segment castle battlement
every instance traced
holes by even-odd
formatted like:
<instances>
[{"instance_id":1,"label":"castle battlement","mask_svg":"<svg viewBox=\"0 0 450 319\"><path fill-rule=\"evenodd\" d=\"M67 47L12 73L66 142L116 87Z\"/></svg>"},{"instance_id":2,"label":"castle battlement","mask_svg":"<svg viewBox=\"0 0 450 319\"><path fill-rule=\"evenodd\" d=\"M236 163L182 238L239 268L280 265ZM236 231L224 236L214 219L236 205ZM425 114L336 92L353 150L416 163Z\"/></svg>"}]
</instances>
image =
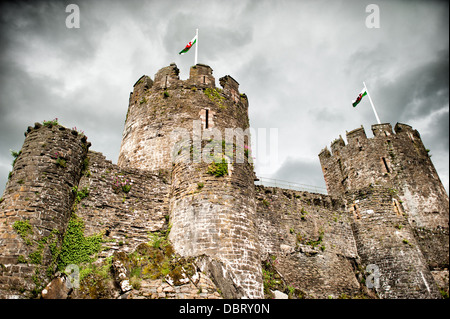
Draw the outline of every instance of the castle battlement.
<instances>
[{"instance_id":1,"label":"castle battlement","mask_svg":"<svg viewBox=\"0 0 450 319\"><path fill-rule=\"evenodd\" d=\"M397 138L397 136L402 137L406 135L412 143L416 143L418 146L422 144L419 132L407 124L397 123L393 131L391 123L383 123L381 124L375 124L370 127L374 136L373 138L368 138L363 126L360 127L351 131L346 131L346 138L347 142L346 144L341 135L330 144L331 153L326 146L319 154L319 158L328 158L334 155L339 156L339 154L345 147L362 149L363 144L375 140L379 143L381 138L386 141ZM424 147L422 151L426 151Z\"/></svg>"},{"instance_id":2,"label":"castle battlement","mask_svg":"<svg viewBox=\"0 0 450 319\"><path fill-rule=\"evenodd\" d=\"M148 75L144 75L133 85L134 91L146 91L151 89L158 90L170 90L180 88L197 89L216 88L215 81L213 74L213 70L210 66L203 64L198 64L190 68L189 78L185 80L181 80L179 77L180 71L174 62L168 66L160 69L155 75L153 81ZM239 97L239 83L229 75L226 75L218 80L223 90L223 94L230 96L237 94Z\"/></svg>"},{"instance_id":3,"label":"castle battlement","mask_svg":"<svg viewBox=\"0 0 450 319\"><path fill-rule=\"evenodd\" d=\"M239 92L239 83L229 75L220 78L219 82L223 89L216 88L212 68L203 64L192 66L190 70L190 77L186 80L180 80L178 67L173 63L161 69L155 74L154 81L145 74L136 82L130 95L129 104L118 163L119 166L129 166L141 169L154 170L166 170L171 169L172 161L171 151L176 143L171 137L173 131L183 129L193 134L193 121L201 121L202 129L219 129L223 135L226 128L241 128L245 130L249 126L247 97Z\"/></svg>"}]
</instances>

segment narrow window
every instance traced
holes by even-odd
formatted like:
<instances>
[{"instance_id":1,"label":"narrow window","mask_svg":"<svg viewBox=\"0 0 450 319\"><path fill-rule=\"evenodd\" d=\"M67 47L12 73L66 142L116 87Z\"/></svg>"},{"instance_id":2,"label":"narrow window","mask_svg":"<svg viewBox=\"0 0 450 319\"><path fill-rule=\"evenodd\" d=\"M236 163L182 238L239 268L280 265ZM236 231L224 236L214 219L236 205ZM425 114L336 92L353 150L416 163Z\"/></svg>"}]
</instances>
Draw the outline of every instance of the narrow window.
<instances>
[{"instance_id":1,"label":"narrow window","mask_svg":"<svg viewBox=\"0 0 450 319\"><path fill-rule=\"evenodd\" d=\"M207 83L206 82L206 76L203 76L203 84Z\"/></svg>"},{"instance_id":2,"label":"narrow window","mask_svg":"<svg viewBox=\"0 0 450 319\"><path fill-rule=\"evenodd\" d=\"M383 157L382 158L386 171L389 173L390 173L390 170L387 163L386 159Z\"/></svg>"},{"instance_id":3,"label":"narrow window","mask_svg":"<svg viewBox=\"0 0 450 319\"><path fill-rule=\"evenodd\" d=\"M361 217L359 212L359 208L358 208L357 204L353 204L353 212L356 219L360 219Z\"/></svg>"},{"instance_id":4,"label":"narrow window","mask_svg":"<svg viewBox=\"0 0 450 319\"><path fill-rule=\"evenodd\" d=\"M402 214L402 210L400 206L400 205L396 199L393 199L394 208L394 212L395 211L397 215L401 216Z\"/></svg>"},{"instance_id":5,"label":"narrow window","mask_svg":"<svg viewBox=\"0 0 450 319\"><path fill-rule=\"evenodd\" d=\"M205 129L208 129L209 125L209 111L207 108L205 111Z\"/></svg>"},{"instance_id":6,"label":"narrow window","mask_svg":"<svg viewBox=\"0 0 450 319\"><path fill-rule=\"evenodd\" d=\"M166 74L165 81L165 88L167 88L168 82L168 77Z\"/></svg>"},{"instance_id":7,"label":"narrow window","mask_svg":"<svg viewBox=\"0 0 450 319\"><path fill-rule=\"evenodd\" d=\"M388 149L391 150L392 148L392 144L391 140L387 140Z\"/></svg>"},{"instance_id":8,"label":"narrow window","mask_svg":"<svg viewBox=\"0 0 450 319\"><path fill-rule=\"evenodd\" d=\"M342 175L343 173L343 169L344 171L342 164L341 159L338 159L338 163L341 173Z\"/></svg>"}]
</instances>

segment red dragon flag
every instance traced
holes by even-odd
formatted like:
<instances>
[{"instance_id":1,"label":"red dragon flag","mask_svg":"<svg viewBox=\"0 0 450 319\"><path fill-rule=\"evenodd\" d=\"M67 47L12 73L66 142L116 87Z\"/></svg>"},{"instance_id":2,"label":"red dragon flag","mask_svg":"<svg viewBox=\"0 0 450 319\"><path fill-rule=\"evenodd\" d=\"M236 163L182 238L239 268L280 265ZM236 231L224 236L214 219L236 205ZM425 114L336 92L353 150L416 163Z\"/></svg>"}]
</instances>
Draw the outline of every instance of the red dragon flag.
<instances>
[{"instance_id":1,"label":"red dragon flag","mask_svg":"<svg viewBox=\"0 0 450 319\"><path fill-rule=\"evenodd\" d=\"M186 45L184 49L179 52L180 55L182 55L189 51L192 46L197 42L198 35L196 33L196 36Z\"/></svg>"},{"instance_id":2,"label":"red dragon flag","mask_svg":"<svg viewBox=\"0 0 450 319\"><path fill-rule=\"evenodd\" d=\"M352 102L352 106L355 107L360 103L363 97L367 95L369 99L371 105L378 124L381 124L380 120L377 113L371 98L370 96L366 85L364 81L363 83L364 87L362 91L358 94L357 98L353 101Z\"/></svg>"},{"instance_id":3,"label":"red dragon flag","mask_svg":"<svg viewBox=\"0 0 450 319\"><path fill-rule=\"evenodd\" d=\"M366 96L367 95L367 91L365 87L359 94L357 98L355 99L357 100L352 101L352 106L355 107L359 104L362 99L362 97Z\"/></svg>"}]
</instances>

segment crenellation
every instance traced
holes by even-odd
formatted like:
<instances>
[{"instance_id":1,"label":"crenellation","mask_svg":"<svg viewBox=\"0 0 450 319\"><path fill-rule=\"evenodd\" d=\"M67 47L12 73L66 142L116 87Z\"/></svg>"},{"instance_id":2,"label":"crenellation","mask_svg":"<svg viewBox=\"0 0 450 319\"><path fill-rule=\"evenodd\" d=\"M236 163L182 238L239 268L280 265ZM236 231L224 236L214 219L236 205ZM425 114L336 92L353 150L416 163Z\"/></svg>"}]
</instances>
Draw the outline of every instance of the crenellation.
<instances>
[{"instance_id":1,"label":"crenellation","mask_svg":"<svg viewBox=\"0 0 450 319\"><path fill-rule=\"evenodd\" d=\"M367 137L364 129L362 125L360 128L353 130L349 132L346 132L346 137L348 145L356 146L362 150L362 146L367 139Z\"/></svg>"},{"instance_id":2,"label":"crenellation","mask_svg":"<svg viewBox=\"0 0 450 319\"><path fill-rule=\"evenodd\" d=\"M333 155L338 155L340 150L344 148L346 145L344 141L340 135L339 138L334 140L331 144L331 151Z\"/></svg>"},{"instance_id":3,"label":"crenellation","mask_svg":"<svg viewBox=\"0 0 450 319\"><path fill-rule=\"evenodd\" d=\"M405 132L409 132L413 133L418 132L415 130L409 125L402 123L396 123L394 129L396 133Z\"/></svg>"},{"instance_id":4,"label":"crenellation","mask_svg":"<svg viewBox=\"0 0 450 319\"><path fill-rule=\"evenodd\" d=\"M144 75L140 77L133 86L134 90L135 89L142 86L143 90L146 90L150 89L153 85L153 80L149 77L146 75Z\"/></svg>"},{"instance_id":5,"label":"crenellation","mask_svg":"<svg viewBox=\"0 0 450 319\"><path fill-rule=\"evenodd\" d=\"M171 63L170 66L160 69L155 75L153 86L156 89L166 89L170 88L172 89L176 88L179 84L180 83L179 74L179 70L175 63Z\"/></svg>"},{"instance_id":6,"label":"crenellation","mask_svg":"<svg viewBox=\"0 0 450 319\"><path fill-rule=\"evenodd\" d=\"M239 86L239 84L235 79L228 75L225 76L219 79L220 83L220 84L223 88L224 94L232 99L235 103L239 103L240 99Z\"/></svg>"},{"instance_id":7,"label":"crenellation","mask_svg":"<svg viewBox=\"0 0 450 319\"><path fill-rule=\"evenodd\" d=\"M320 157L318 158L324 158L322 159L329 158L331 157L331 152L327 149L329 148L326 147L322 149L318 156Z\"/></svg>"},{"instance_id":8,"label":"crenellation","mask_svg":"<svg viewBox=\"0 0 450 319\"><path fill-rule=\"evenodd\" d=\"M198 64L190 68L190 74L188 82L190 83L197 88L215 88L215 79L212 74L212 68L206 65L202 64Z\"/></svg>"},{"instance_id":9,"label":"crenellation","mask_svg":"<svg viewBox=\"0 0 450 319\"><path fill-rule=\"evenodd\" d=\"M374 137L387 137L393 134L392 127L390 123L384 123L380 124L375 124L371 126Z\"/></svg>"}]
</instances>

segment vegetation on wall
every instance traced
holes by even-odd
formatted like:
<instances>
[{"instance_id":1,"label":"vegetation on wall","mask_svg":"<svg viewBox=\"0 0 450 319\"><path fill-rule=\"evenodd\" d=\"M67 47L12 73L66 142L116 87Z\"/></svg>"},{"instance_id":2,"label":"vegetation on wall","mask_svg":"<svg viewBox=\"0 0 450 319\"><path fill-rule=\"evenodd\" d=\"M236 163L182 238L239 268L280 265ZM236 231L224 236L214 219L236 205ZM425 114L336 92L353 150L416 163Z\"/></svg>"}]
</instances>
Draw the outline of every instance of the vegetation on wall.
<instances>
[{"instance_id":1,"label":"vegetation on wall","mask_svg":"<svg viewBox=\"0 0 450 319\"><path fill-rule=\"evenodd\" d=\"M56 152L55 153L51 155L51 158L55 159L55 164L56 162L57 166L64 168L66 167L66 159L63 155L62 153Z\"/></svg>"},{"instance_id":2,"label":"vegetation on wall","mask_svg":"<svg viewBox=\"0 0 450 319\"><path fill-rule=\"evenodd\" d=\"M263 276L264 298L267 299L271 299L275 297L273 292L277 290L288 295L288 299L301 299L305 298L305 293L293 284L287 284L280 274L276 269L276 265L278 264L277 256L271 255L265 260L261 263Z\"/></svg>"},{"instance_id":3,"label":"vegetation on wall","mask_svg":"<svg viewBox=\"0 0 450 319\"><path fill-rule=\"evenodd\" d=\"M116 176L115 175L112 179L112 186L113 190L115 193L119 193L121 191L125 193L127 193L131 190L132 186L133 180L127 178Z\"/></svg>"},{"instance_id":4,"label":"vegetation on wall","mask_svg":"<svg viewBox=\"0 0 450 319\"><path fill-rule=\"evenodd\" d=\"M219 177L220 177L224 176L228 174L228 164L225 159L222 159L222 161L218 163L214 162L211 163L208 167L207 173L214 176Z\"/></svg>"},{"instance_id":5,"label":"vegetation on wall","mask_svg":"<svg viewBox=\"0 0 450 319\"><path fill-rule=\"evenodd\" d=\"M67 265L72 264L79 265L84 262L89 262L93 260L91 256L97 253L101 250L102 234L98 234L90 236L84 236L84 223L81 218L78 217L73 213L68 223L67 229L61 246L58 261L58 269L63 270Z\"/></svg>"},{"instance_id":6,"label":"vegetation on wall","mask_svg":"<svg viewBox=\"0 0 450 319\"><path fill-rule=\"evenodd\" d=\"M226 107L224 103L224 101L227 99L221 94L222 92L223 91L219 88L206 88L204 91L205 95L213 102L219 106L219 108L223 108L222 109Z\"/></svg>"},{"instance_id":7,"label":"vegetation on wall","mask_svg":"<svg viewBox=\"0 0 450 319\"><path fill-rule=\"evenodd\" d=\"M44 120L43 123L44 126L54 126L59 125L58 120L58 118L55 118L55 119L47 121L48 120Z\"/></svg>"}]
</instances>

